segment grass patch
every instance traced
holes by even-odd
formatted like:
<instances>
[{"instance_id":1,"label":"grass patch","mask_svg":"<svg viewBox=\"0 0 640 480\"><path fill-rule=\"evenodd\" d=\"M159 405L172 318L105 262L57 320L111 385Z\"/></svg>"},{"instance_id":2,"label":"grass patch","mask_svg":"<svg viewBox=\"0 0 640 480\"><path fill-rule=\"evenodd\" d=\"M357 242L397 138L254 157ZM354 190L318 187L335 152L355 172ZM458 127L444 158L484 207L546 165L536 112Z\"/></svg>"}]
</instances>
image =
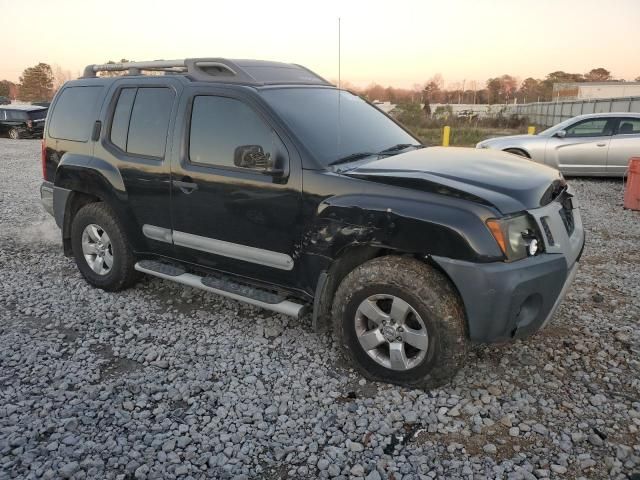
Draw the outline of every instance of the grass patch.
<instances>
[{"instance_id":1,"label":"grass patch","mask_svg":"<svg viewBox=\"0 0 640 480\"><path fill-rule=\"evenodd\" d=\"M473 147L479 142L488 138L493 137L526 133L520 129L490 128L457 126L451 128L450 146ZM443 128L418 128L411 129L414 134L426 145L441 145Z\"/></svg>"}]
</instances>

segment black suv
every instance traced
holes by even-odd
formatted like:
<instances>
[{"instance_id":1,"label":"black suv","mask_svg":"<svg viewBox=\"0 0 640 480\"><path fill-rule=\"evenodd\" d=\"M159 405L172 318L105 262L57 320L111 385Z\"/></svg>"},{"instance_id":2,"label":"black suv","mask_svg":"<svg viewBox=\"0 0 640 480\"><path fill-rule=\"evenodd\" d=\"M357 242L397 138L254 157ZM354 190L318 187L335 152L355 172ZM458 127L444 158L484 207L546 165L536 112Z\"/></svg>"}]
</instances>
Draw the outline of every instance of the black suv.
<instances>
[{"instance_id":1,"label":"black suv","mask_svg":"<svg viewBox=\"0 0 640 480\"><path fill-rule=\"evenodd\" d=\"M531 334L548 323L574 277L584 242L582 222L571 191L558 171L502 152L455 148L424 148L412 134L365 100L335 87L301 65L214 58L87 66L83 78L66 83L53 101L43 144L43 202L61 228L65 255L74 256L79 270L90 284L112 292L132 285L140 272L209 291L297 318L309 305L316 330L330 326L345 352L367 378L426 388L448 380L462 364L469 343L502 341ZM129 71L125 76L96 78L96 72L107 70Z\"/></svg>"},{"instance_id":2,"label":"black suv","mask_svg":"<svg viewBox=\"0 0 640 480\"><path fill-rule=\"evenodd\" d=\"M48 109L40 106L26 105L12 105L8 106L0 107L0 134L7 134L11 139L42 137Z\"/></svg>"}]
</instances>

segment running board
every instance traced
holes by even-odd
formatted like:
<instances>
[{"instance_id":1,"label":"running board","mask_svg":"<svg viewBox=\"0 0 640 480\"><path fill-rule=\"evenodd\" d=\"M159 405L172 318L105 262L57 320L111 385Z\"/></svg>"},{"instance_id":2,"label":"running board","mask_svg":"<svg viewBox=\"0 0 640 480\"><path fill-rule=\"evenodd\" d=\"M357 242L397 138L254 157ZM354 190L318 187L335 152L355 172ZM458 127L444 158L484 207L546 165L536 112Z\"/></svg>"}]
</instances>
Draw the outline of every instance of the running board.
<instances>
[{"instance_id":1,"label":"running board","mask_svg":"<svg viewBox=\"0 0 640 480\"><path fill-rule=\"evenodd\" d=\"M244 284L239 283L227 277L221 276L207 276L203 277L186 272L183 268L151 260L143 260L135 263L135 270L167 280L207 291L239 301L293 317L299 318L306 306L287 300L284 296Z\"/></svg>"}]
</instances>

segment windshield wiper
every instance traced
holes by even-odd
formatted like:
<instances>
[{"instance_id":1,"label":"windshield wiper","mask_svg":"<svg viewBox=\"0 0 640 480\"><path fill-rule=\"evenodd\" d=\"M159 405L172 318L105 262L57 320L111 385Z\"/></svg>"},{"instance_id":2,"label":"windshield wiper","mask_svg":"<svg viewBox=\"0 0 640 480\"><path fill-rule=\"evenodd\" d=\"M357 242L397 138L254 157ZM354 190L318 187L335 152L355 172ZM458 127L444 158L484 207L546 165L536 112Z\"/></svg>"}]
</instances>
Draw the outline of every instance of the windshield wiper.
<instances>
[{"instance_id":1,"label":"windshield wiper","mask_svg":"<svg viewBox=\"0 0 640 480\"><path fill-rule=\"evenodd\" d=\"M331 166L339 164L346 163L371 156L377 156L379 153L371 152L357 152L359 153L354 153L330 162L327 165Z\"/></svg>"},{"instance_id":2,"label":"windshield wiper","mask_svg":"<svg viewBox=\"0 0 640 480\"><path fill-rule=\"evenodd\" d=\"M406 149L410 147L415 147L416 149L420 148L424 148L425 146L421 144L409 144L406 143L402 144L398 144L378 152L379 155L382 155Z\"/></svg>"}]
</instances>

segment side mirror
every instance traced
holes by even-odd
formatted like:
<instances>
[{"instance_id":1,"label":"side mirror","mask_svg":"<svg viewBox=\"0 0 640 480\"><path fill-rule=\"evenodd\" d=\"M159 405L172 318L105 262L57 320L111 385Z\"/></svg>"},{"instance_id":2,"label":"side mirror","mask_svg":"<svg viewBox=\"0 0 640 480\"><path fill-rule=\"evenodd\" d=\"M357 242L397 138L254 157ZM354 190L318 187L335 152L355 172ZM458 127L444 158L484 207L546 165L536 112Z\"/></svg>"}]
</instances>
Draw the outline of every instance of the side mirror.
<instances>
[{"instance_id":1,"label":"side mirror","mask_svg":"<svg viewBox=\"0 0 640 480\"><path fill-rule=\"evenodd\" d=\"M556 132L554 136L558 138L565 138L567 134L568 133L564 130L559 130L561 131Z\"/></svg>"},{"instance_id":2,"label":"side mirror","mask_svg":"<svg viewBox=\"0 0 640 480\"><path fill-rule=\"evenodd\" d=\"M273 161L270 154L264 152L263 148L259 145L243 145L237 147L234 152L234 165L238 167L264 171L264 173L269 173L273 168Z\"/></svg>"}]
</instances>

